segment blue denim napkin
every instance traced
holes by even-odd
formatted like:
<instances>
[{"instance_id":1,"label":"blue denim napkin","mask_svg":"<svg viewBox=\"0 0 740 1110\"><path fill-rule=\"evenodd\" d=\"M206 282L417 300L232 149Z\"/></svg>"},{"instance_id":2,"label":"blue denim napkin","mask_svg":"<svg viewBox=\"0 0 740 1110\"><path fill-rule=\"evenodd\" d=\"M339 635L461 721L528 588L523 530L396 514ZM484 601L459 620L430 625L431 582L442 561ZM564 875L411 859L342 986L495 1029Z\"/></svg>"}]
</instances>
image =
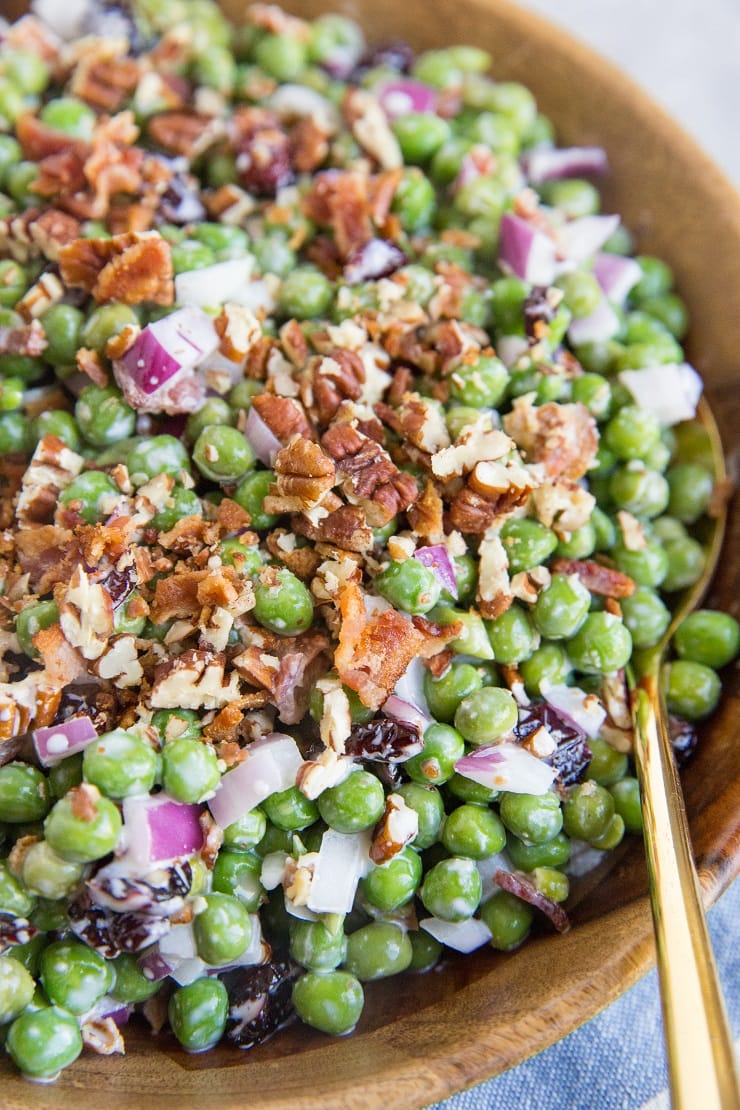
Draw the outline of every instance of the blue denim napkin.
<instances>
[{"instance_id":1,"label":"blue denim napkin","mask_svg":"<svg viewBox=\"0 0 740 1110\"><path fill-rule=\"evenodd\" d=\"M669 1102L657 973L653 970L612 1005L566 1038L516 1068L434 1106L431 1110L668 1110ZM740 879L733 884L708 914L709 926L736 1047L740 1045L740 889Z\"/></svg>"}]
</instances>

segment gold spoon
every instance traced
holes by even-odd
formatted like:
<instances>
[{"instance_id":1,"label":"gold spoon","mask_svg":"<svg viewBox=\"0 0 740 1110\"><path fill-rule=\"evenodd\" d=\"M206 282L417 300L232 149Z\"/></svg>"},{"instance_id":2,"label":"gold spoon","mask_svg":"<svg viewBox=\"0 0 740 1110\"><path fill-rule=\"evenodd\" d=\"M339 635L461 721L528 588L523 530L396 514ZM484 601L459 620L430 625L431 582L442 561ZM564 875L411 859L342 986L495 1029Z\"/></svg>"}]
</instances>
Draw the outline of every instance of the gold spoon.
<instances>
[{"instance_id":1,"label":"gold spoon","mask_svg":"<svg viewBox=\"0 0 740 1110\"><path fill-rule=\"evenodd\" d=\"M639 671L630 677L635 731L635 761L642 794L644 834L673 1110L738 1110L740 1097L731 1035L714 961L691 846L686 813L659 688L660 670L667 646L679 623L700 603L715 570L724 535L727 512L722 508L714 519L705 549L706 563L700 579L683 594L663 639L641 659ZM725 464L718 428L707 402L702 398L698 414L709 438L716 482L726 482Z\"/></svg>"}]
</instances>

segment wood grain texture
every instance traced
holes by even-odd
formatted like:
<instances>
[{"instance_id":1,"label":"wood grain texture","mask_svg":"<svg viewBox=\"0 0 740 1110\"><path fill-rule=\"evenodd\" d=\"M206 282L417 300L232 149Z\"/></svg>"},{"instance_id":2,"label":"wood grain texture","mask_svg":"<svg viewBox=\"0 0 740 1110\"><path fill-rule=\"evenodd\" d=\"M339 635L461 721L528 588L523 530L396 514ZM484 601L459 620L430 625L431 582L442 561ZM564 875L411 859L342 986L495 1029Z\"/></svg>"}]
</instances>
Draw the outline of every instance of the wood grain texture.
<instances>
[{"instance_id":1,"label":"wood grain texture","mask_svg":"<svg viewBox=\"0 0 740 1110\"><path fill-rule=\"evenodd\" d=\"M148 1110L154 1100L159 1107L268 1107L277 1110L412 1110L507 1069L551 1044L602 1009L646 972L655 959L641 845L635 841L617 857L603 884L580 891L572 932L562 937L542 934L508 957L486 951L451 961L438 973L368 985L368 1005L357 1032L349 1039L330 1040L306 1028L292 1028L264 1047L245 1053L222 1049L195 1058L185 1055L168 1034L152 1040L142 1031L126 1031L127 1057L106 1059L86 1054L53 1087L35 1087L0 1067L0 1104L7 1110ZM605 210L619 211L639 236L639 250L659 253L673 265L693 316L689 355L703 373L729 451L740 452L740 208L735 190L679 127L613 67L551 25L500 0L403 0L355 0L351 3L291 0L287 6L300 15L340 9L360 19L375 41L400 36L421 48L468 41L491 49L497 76L525 81L554 120L562 142L599 143L607 148L613 173L605 194ZM705 900L710 905L740 870L740 701L736 669L725 680L726 696L718 713L703 729L702 746L684 776L687 807ZM736 506L710 603L738 614L740 517ZM226 7L238 15L242 0L227 0Z\"/></svg>"}]
</instances>

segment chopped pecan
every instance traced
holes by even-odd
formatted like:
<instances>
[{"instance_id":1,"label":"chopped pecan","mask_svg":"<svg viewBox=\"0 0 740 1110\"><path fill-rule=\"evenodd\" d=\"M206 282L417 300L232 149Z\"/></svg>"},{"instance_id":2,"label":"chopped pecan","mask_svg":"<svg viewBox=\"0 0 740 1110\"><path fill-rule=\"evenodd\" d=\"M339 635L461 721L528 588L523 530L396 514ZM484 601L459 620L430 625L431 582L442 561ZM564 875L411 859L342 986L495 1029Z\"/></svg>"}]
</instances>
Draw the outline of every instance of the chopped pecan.
<instances>
[{"instance_id":1,"label":"chopped pecan","mask_svg":"<svg viewBox=\"0 0 740 1110\"><path fill-rule=\"evenodd\" d=\"M29 324L7 327L0 327L0 355L17 355L37 357L48 347L44 329L41 323L35 319Z\"/></svg>"},{"instance_id":2,"label":"chopped pecan","mask_svg":"<svg viewBox=\"0 0 740 1110\"><path fill-rule=\"evenodd\" d=\"M296 368L302 367L308 358L309 350L307 339L303 329L297 320L291 319L280 328L280 342L285 355Z\"/></svg>"},{"instance_id":3,"label":"chopped pecan","mask_svg":"<svg viewBox=\"0 0 740 1110\"><path fill-rule=\"evenodd\" d=\"M634 580L624 573L591 560L583 560L560 558L554 561L550 568L553 573L568 575L575 574L590 592L614 599L628 597L635 593L636 585Z\"/></svg>"},{"instance_id":4,"label":"chopped pecan","mask_svg":"<svg viewBox=\"0 0 740 1110\"><path fill-rule=\"evenodd\" d=\"M139 686L142 680L144 672L138 657L135 638L129 634L112 637L103 653L97 661L95 669L99 677L110 682L119 689L130 687Z\"/></svg>"},{"instance_id":5,"label":"chopped pecan","mask_svg":"<svg viewBox=\"0 0 740 1110\"><path fill-rule=\"evenodd\" d=\"M302 42L308 41L310 34L310 28L306 21L290 14L278 5L261 2L251 4L246 12L246 17L249 22L265 30L275 34L285 34Z\"/></svg>"},{"instance_id":6,"label":"chopped pecan","mask_svg":"<svg viewBox=\"0 0 740 1110\"><path fill-rule=\"evenodd\" d=\"M24 527L16 535L16 547L19 563L24 573L28 574L31 588L40 595L47 593L57 582L68 582L75 566L83 557L78 541L73 532L50 524L42 524L32 527ZM40 503L37 512L45 511Z\"/></svg>"},{"instance_id":7,"label":"chopped pecan","mask_svg":"<svg viewBox=\"0 0 740 1110\"><path fill-rule=\"evenodd\" d=\"M329 140L330 136L319 121L310 116L306 116L295 124L291 130L289 140L291 162L295 170L300 173L310 173L316 170L325 160L329 153Z\"/></svg>"},{"instance_id":8,"label":"chopped pecan","mask_svg":"<svg viewBox=\"0 0 740 1110\"><path fill-rule=\"evenodd\" d=\"M478 597L480 612L485 618L493 619L499 616L509 608L513 601L508 572L508 558L502 542L497 532L484 534L479 546L479 564Z\"/></svg>"},{"instance_id":9,"label":"chopped pecan","mask_svg":"<svg viewBox=\"0 0 740 1110\"><path fill-rule=\"evenodd\" d=\"M205 726L203 730L204 734L210 742L217 744L233 741L236 736L244 715L242 710L237 705L229 705L221 709L212 722Z\"/></svg>"},{"instance_id":10,"label":"chopped pecan","mask_svg":"<svg viewBox=\"0 0 740 1110\"><path fill-rule=\"evenodd\" d=\"M79 347L75 356L75 360L81 373L85 375L96 385L103 387L107 386L109 381L108 375L105 369L100 355L97 351L83 347Z\"/></svg>"},{"instance_id":11,"label":"chopped pecan","mask_svg":"<svg viewBox=\"0 0 740 1110\"><path fill-rule=\"evenodd\" d=\"M492 427L489 417L483 416L473 424L465 427L453 444L436 452L431 463L433 475L442 480L462 476L475 468L478 463L484 461L495 461L505 456L514 446L512 440L504 433Z\"/></svg>"},{"instance_id":12,"label":"chopped pecan","mask_svg":"<svg viewBox=\"0 0 740 1110\"><path fill-rule=\"evenodd\" d=\"M174 286L170 245L156 232L124 234L107 239L77 240L61 249L59 258L63 279L68 286L80 287L91 293L98 304L114 300L129 304L148 302L167 305L174 302Z\"/></svg>"},{"instance_id":13,"label":"chopped pecan","mask_svg":"<svg viewBox=\"0 0 740 1110\"><path fill-rule=\"evenodd\" d=\"M414 840L418 832L418 814L408 806L401 794L392 793L387 796L384 812L373 831L373 837L370 849L370 857L377 866L390 860L409 843Z\"/></svg>"},{"instance_id":14,"label":"chopped pecan","mask_svg":"<svg viewBox=\"0 0 740 1110\"><path fill-rule=\"evenodd\" d=\"M74 216L55 208L48 208L44 212L34 215L33 219L28 223L28 234L35 253L39 253L53 262L58 260L61 249L74 241L79 235L80 223ZM15 222L11 221L11 232Z\"/></svg>"},{"instance_id":15,"label":"chopped pecan","mask_svg":"<svg viewBox=\"0 0 740 1110\"><path fill-rule=\"evenodd\" d=\"M476 465L463 488L455 497L451 505L450 518L453 526L467 533L481 533L525 503L539 482L533 473L517 463L511 461L506 463L496 462L481 462Z\"/></svg>"},{"instance_id":16,"label":"chopped pecan","mask_svg":"<svg viewBox=\"0 0 740 1110\"><path fill-rule=\"evenodd\" d=\"M515 400L512 411L503 417L504 429L524 452L529 461L544 463L546 472L551 479L561 476L575 480L583 476L591 465L597 452L599 439L595 420L582 403L560 404L552 402L537 407L533 406L530 394Z\"/></svg>"},{"instance_id":17,"label":"chopped pecan","mask_svg":"<svg viewBox=\"0 0 740 1110\"><path fill-rule=\"evenodd\" d=\"M226 660L223 654L189 648L179 656L170 658L158 663L155 669L154 682L150 697L152 708L168 708L215 709L239 700L239 688L238 675L232 673L227 682L225 674Z\"/></svg>"},{"instance_id":18,"label":"chopped pecan","mask_svg":"<svg viewBox=\"0 0 740 1110\"><path fill-rule=\"evenodd\" d=\"M296 723L302 719L308 707L308 696L314 681L327 670L330 660L330 645L327 637L321 632L310 630L297 637L280 637L262 633L262 645L252 645L234 659L233 665L251 684L264 687L269 691L269 700L277 709L281 720L287 724Z\"/></svg>"},{"instance_id":19,"label":"chopped pecan","mask_svg":"<svg viewBox=\"0 0 740 1110\"><path fill-rule=\"evenodd\" d=\"M544 483L533 491L532 499L538 519L547 527L551 527L561 537L566 537L585 525L589 520L595 504L595 497L576 482L565 477L558 480Z\"/></svg>"},{"instance_id":20,"label":"chopped pecan","mask_svg":"<svg viewBox=\"0 0 740 1110\"><path fill-rule=\"evenodd\" d=\"M55 435L46 435L39 441L23 478L21 490L16 507L17 520L23 525L42 524L52 520L60 492L78 475L85 460L69 448Z\"/></svg>"},{"instance_id":21,"label":"chopped pecan","mask_svg":"<svg viewBox=\"0 0 740 1110\"><path fill-rule=\"evenodd\" d=\"M91 53L80 59L73 72L69 87L71 93L95 107L107 112L117 112L127 98L137 87L140 75L140 64L135 58L125 57L116 57L102 58Z\"/></svg>"},{"instance_id":22,"label":"chopped pecan","mask_svg":"<svg viewBox=\"0 0 740 1110\"><path fill-rule=\"evenodd\" d=\"M396 514L405 510L417 500L419 490L412 475L400 471L382 446L348 423L340 423L332 426L322 437L322 446L335 461L347 495L351 500L357 500L364 510L369 524L374 527L382 527Z\"/></svg>"},{"instance_id":23,"label":"chopped pecan","mask_svg":"<svg viewBox=\"0 0 740 1110\"><path fill-rule=\"evenodd\" d=\"M402 166L403 160L399 143L391 128L386 114L376 97L370 91L350 86L345 95L342 106L344 114L359 145L385 170L393 170Z\"/></svg>"},{"instance_id":24,"label":"chopped pecan","mask_svg":"<svg viewBox=\"0 0 740 1110\"><path fill-rule=\"evenodd\" d=\"M431 454L450 446L450 438L441 408L415 392L408 392L403 394L397 406L392 407L381 402L375 405L375 410L379 417L403 439L424 452Z\"/></svg>"},{"instance_id":25,"label":"chopped pecan","mask_svg":"<svg viewBox=\"0 0 740 1110\"><path fill-rule=\"evenodd\" d=\"M258 320L251 310L237 304L227 304L222 309L220 314L214 319L214 325L220 339L219 349L226 359L236 362L241 362L247 355L252 346L263 334Z\"/></svg>"},{"instance_id":26,"label":"chopped pecan","mask_svg":"<svg viewBox=\"0 0 740 1110\"><path fill-rule=\"evenodd\" d=\"M69 643L58 624L53 624L47 629L42 629L34 635L33 641L44 663L48 681L54 685L65 686L87 672L86 664L79 652Z\"/></svg>"},{"instance_id":27,"label":"chopped pecan","mask_svg":"<svg viewBox=\"0 0 740 1110\"><path fill-rule=\"evenodd\" d=\"M335 416L342 401L349 399L355 401L361 398L366 377L365 367L359 355L354 351L333 347L323 356L318 357L313 360L307 376L312 400L315 406L319 423L327 428Z\"/></svg>"},{"instance_id":28,"label":"chopped pecan","mask_svg":"<svg viewBox=\"0 0 740 1110\"><path fill-rule=\"evenodd\" d=\"M265 511L269 513L304 512L318 505L334 484L336 475L334 462L318 445L298 434L275 457L273 465L277 480L264 500Z\"/></svg>"},{"instance_id":29,"label":"chopped pecan","mask_svg":"<svg viewBox=\"0 0 740 1110\"><path fill-rule=\"evenodd\" d=\"M151 117L147 125L148 134L155 144L171 154L181 155L191 159L202 153L222 136L222 131L210 116L185 109L161 112Z\"/></svg>"},{"instance_id":30,"label":"chopped pecan","mask_svg":"<svg viewBox=\"0 0 740 1110\"><path fill-rule=\"evenodd\" d=\"M331 226L341 258L346 259L355 250L362 246L373 237L373 228L371 220L371 208L367 178L358 172L330 170L319 174L314 178L311 188L304 198L304 213L322 226Z\"/></svg>"},{"instance_id":31,"label":"chopped pecan","mask_svg":"<svg viewBox=\"0 0 740 1110\"><path fill-rule=\"evenodd\" d=\"M68 642L80 651L84 658L90 660L98 659L105 649L113 630L113 609L110 595L101 584L92 581L80 564L75 569L68 586L58 597L60 626Z\"/></svg>"},{"instance_id":32,"label":"chopped pecan","mask_svg":"<svg viewBox=\"0 0 740 1110\"><path fill-rule=\"evenodd\" d=\"M61 300L65 292L64 288L56 275L50 272L43 273L16 304L15 309L25 321L29 322L37 318Z\"/></svg>"},{"instance_id":33,"label":"chopped pecan","mask_svg":"<svg viewBox=\"0 0 740 1110\"><path fill-rule=\"evenodd\" d=\"M346 551L361 553L368 551L373 546L373 534L361 507L350 505L340 505L323 518L314 523L305 516L295 516L290 520L293 531L319 543L328 544Z\"/></svg>"},{"instance_id":34,"label":"chopped pecan","mask_svg":"<svg viewBox=\"0 0 740 1110\"><path fill-rule=\"evenodd\" d=\"M198 819L203 832L203 844L200 850L199 855L209 870L213 870L218 853L224 839L223 830L214 820L208 809L203 809ZM232 709L236 707L227 707Z\"/></svg>"},{"instance_id":35,"label":"chopped pecan","mask_svg":"<svg viewBox=\"0 0 740 1110\"><path fill-rule=\"evenodd\" d=\"M293 399L265 393L255 396L252 402L252 406L260 417L276 437L284 444L290 441L294 436L299 435L312 440L316 438L302 405L298 401Z\"/></svg>"},{"instance_id":36,"label":"chopped pecan","mask_svg":"<svg viewBox=\"0 0 740 1110\"><path fill-rule=\"evenodd\" d=\"M124 1039L116 1022L112 1016L88 1018L82 1022L81 1029L82 1041L85 1046L100 1055L107 1056L115 1054L125 1054Z\"/></svg>"},{"instance_id":37,"label":"chopped pecan","mask_svg":"<svg viewBox=\"0 0 740 1110\"><path fill-rule=\"evenodd\" d=\"M344 754L346 742L352 730L352 718L348 696L340 680L336 676L327 675L317 682L316 687L322 695L323 701L321 718L319 724L321 738L326 747L331 748L340 754Z\"/></svg>"},{"instance_id":38,"label":"chopped pecan","mask_svg":"<svg viewBox=\"0 0 740 1110\"><path fill-rule=\"evenodd\" d=\"M634 516L626 510L619 510L616 515L624 547L630 551L643 550L647 544L647 538L643 524Z\"/></svg>"},{"instance_id":39,"label":"chopped pecan","mask_svg":"<svg viewBox=\"0 0 740 1110\"><path fill-rule=\"evenodd\" d=\"M415 535L433 544L442 543L445 537L443 514L443 502L432 481L428 480L423 495L407 510L409 523Z\"/></svg>"}]
</instances>

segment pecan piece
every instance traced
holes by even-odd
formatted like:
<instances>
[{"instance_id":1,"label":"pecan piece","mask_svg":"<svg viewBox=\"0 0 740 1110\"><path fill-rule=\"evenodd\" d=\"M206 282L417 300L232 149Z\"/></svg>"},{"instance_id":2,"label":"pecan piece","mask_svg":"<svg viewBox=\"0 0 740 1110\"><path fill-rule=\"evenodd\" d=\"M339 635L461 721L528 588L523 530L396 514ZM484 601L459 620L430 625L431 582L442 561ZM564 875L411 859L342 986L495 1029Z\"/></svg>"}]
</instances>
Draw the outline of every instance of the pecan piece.
<instances>
[{"instance_id":1,"label":"pecan piece","mask_svg":"<svg viewBox=\"0 0 740 1110\"><path fill-rule=\"evenodd\" d=\"M329 455L334 459L348 497L359 502L365 512L369 525L380 528L398 513L404 511L416 501L419 491L412 475L400 471L382 446L348 423L333 425L322 437L322 445Z\"/></svg>"},{"instance_id":2,"label":"pecan piece","mask_svg":"<svg viewBox=\"0 0 740 1110\"><path fill-rule=\"evenodd\" d=\"M400 794L391 793L387 796L384 812L373 831L373 837L370 849L370 857L376 865L381 865L391 859L416 837L418 830L418 814L408 806Z\"/></svg>"},{"instance_id":3,"label":"pecan piece","mask_svg":"<svg viewBox=\"0 0 740 1110\"><path fill-rule=\"evenodd\" d=\"M310 372L311 391L320 424L326 427L330 424L343 400L357 401L361 398L366 377L365 368L359 355L355 351L334 347L323 356L313 360Z\"/></svg>"},{"instance_id":4,"label":"pecan piece","mask_svg":"<svg viewBox=\"0 0 740 1110\"><path fill-rule=\"evenodd\" d=\"M19 522L26 525L47 523L52 520L60 492L78 475L85 460L69 448L56 436L46 435L39 441L23 478L22 485L16 508L16 514Z\"/></svg>"},{"instance_id":5,"label":"pecan piece","mask_svg":"<svg viewBox=\"0 0 740 1110\"><path fill-rule=\"evenodd\" d=\"M129 304L138 304L146 301L166 305L174 302L174 285L170 245L156 232L122 234L108 239L78 239L62 248L59 255L62 276L67 286L80 287L91 293L98 304L114 300Z\"/></svg>"},{"instance_id":6,"label":"pecan piece","mask_svg":"<svg viewBox=\"0 0 740 1110\"><path fill-rule=\"evenodd\" d=\"M334 462L319 445L299 435L293 438L276 456L273 465L277 480L264 500L265 511L269 513L304 512L318 505L334 484L336 475Z\"/></svg>"},{"instance_id":7,"label":"pecan piece","mask_svg":"<svg viewBox=\"0 0 740 1110\"><path fill-rule=\"evenodd\" d=\"M313 440L315 436L302 405L297 401L293 399L265 393L254 397L252 401L252 407L276 437L284 444L297 435Z\"/></svg>"},{"instance_id":8,"label":"pecan piece","mask_svg":"<svg viewBox=\"0 0 740 1110\"><path fill-rule=\"evenodd\" d=\"M316 170L325 160L329 152L329 135L317 120L311 117L307 116L297 122L291 130L289 142L292 165L298 173L310 173Z\"/></svg>"},{"instance_id":9,"label":"pecan piece","mask_svg":"<svg viewBox=\"0 0 740 1110\"><path fill-rule=\"evenodd\" d=\"M341 258L346 259L355 250L361 247L373 237L373 229L371 219L371 205L368 193L368 183L365 176L355 171L342 172L331 170L317 175L310 190L304 199L304 212L309 218L322 225L331 227Z\"/></svg>"},{"instance_id":10,"label":"pecan piece","mask_svg":"<svg viewBox=\"0 0 740 1110\"><path fill-rule=\"evenodd\" d=\"M529 461L542 462L550 478L562 476L576 481L584 475L594 460L598 447L598 434L595 421L584 405L579 403L569 404L548 403L538 407L532 406L531 397L527 396L515 399L512 412L503 417L504 429L524 452Z\"/></svg>"},{"instance_id":11,"label":"pecan piece","mask_svg":"<svg viewBox=\"0 0 740 1110\"><path fill-rule=\"evenodd\" d=\"M190 158L201 153L219 137L219 131L215 127L211 117L187 110L173 110L159 113L151 117L147 126L148 135L160 147L171 154L180 155Z\"/></svg>"}]
</instances>

